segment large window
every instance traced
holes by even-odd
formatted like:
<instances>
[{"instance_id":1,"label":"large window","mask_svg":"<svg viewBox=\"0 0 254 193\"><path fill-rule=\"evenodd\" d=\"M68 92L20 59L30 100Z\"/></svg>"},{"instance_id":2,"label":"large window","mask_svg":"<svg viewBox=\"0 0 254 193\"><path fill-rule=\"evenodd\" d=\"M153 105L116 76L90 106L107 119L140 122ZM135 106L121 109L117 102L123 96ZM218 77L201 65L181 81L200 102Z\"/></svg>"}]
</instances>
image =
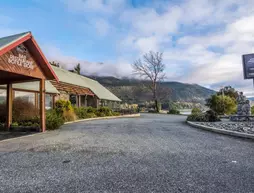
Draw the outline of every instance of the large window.
<instances>
[{"instance_id":1,"label":"large window","mask_svg":"<svg viewBox=\"0 0 254 193\"><path fill-rule=\"evenodd\" d=\"M52 107L53 103L52 105L53 101L52 95L48 94L46 94L45 99L45 107L47 110L52 108Z\"/></svg>"},{"instance_id":2,"label":"large window","mask_svg":"<svg viewBox=\"0 0 254 193\"><path fill-rule=\"evenodd\" d=\"M27 100L26 101L31 103L35 105L35 93L29 92L18 91L14 91L14 94L15 98L19 97L23 99L23 100Z\"/></svg>"},{"instance_id":3,"label":"large window","mask_svg":"<svg viewBox=\"0 0 254 193\"><path fill-rule=\"evenodd\" d=\"M0 89L0 104L7 102L6 101L6 90L4 89Z\"/></svg>"}]
</instances>

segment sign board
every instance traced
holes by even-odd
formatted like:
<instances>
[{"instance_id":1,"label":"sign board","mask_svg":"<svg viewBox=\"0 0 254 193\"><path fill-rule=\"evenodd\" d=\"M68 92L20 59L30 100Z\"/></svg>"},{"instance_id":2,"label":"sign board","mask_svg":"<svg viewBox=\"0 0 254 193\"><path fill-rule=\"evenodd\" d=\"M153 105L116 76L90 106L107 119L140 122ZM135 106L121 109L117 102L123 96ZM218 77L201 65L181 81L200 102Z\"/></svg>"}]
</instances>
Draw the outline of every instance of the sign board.
<instances>
[{"instance_id":1,"label":"sign board","mask_svg":"<svg viewBox=\"0 0 254 193\"><path fill-rule=\"evenodd\" d=\"M246 54L248 55L243 55L242 57L243 63L244 79L254 79L254 54Z\"/></svg>"},{"instance_id":2,"label":"sign board","mask_svg":"<svg viewBox=\"0 0 254 193\"><path fill-rule=\"evenodd\" d=\"M45 77L38 64L34 59L29 50L24 44L21 44L16 47L4 54L5 55L0 56L0 70L18 74L25 76L27 76L41 79Z\"/></svg>"}]
</instances>

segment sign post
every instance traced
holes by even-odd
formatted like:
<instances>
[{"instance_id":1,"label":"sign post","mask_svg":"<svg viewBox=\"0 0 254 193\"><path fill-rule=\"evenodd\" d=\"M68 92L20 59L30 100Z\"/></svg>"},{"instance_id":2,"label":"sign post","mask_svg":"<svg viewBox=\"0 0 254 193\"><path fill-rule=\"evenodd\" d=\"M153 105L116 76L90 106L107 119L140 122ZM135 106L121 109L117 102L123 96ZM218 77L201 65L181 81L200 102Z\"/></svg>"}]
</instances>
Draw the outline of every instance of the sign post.
<instances>
[{"instance_id":1,"label":"sign post","mask_svg":"<svg viewBox=\"0 0 254 193\"><path fill-rule=\"evenodd\" d=\"M244 79L253 79L253 86L254 84L254 54L247 54L242 56L243 63Z\"/></svg>"}]
</instances>

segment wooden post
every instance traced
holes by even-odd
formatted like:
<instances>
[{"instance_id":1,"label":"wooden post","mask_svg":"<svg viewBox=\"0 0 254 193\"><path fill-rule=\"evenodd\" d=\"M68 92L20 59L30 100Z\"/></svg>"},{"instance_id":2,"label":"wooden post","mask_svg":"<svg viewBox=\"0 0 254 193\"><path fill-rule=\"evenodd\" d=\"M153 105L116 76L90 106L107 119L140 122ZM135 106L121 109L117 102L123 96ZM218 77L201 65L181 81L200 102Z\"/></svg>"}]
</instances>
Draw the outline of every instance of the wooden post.
<instances>
[{"instance_id":1,"label":"wooden post","mask_svg":"<svg viewBox=\"0 0 254 193\"><path fill-rule=\"evenodd\" d=\"M41 131L40 129L41 132L45 132L46 128L46 124L45 109L45 81L46 80L42 79L40 81L40 127Z\"/></svg>"},{"instance_id":2,"label":"wooden post","mask_svg":"<svg viewBox=\"0 0 254 193\"><path fill-rule=\"evenodd\" d=\"M82 101L81 100L82 96L80 95L78 95L78 107L81 107L82 105Z\"/></svg>"},{"instance_id":3,"label":"wooden post","mask_svg":"<svg viewBox=\"0 0 254 193\"><path fill-rule=\"evenodd\" d=\"M85 95L85 107L87 107L87 95Z\"/></svg>"},{"instance_id":4,"label":"wooden post","mask_svg":"<svg viewBox=\"0 0 254 193\"><path fill-rule=\"evenodd\" d=\"M75 97L76 95L76 105L75 103L76 107L79 107L79 95L76 94Z\"/></svg>"},{"instance_id":5,"label":"wooden post","mask_svg":"<svg viewBox=\"0 0 254 193\"><path fill-rule=\"evenodd\" d=\"M13 102L13 98L12 94L13 96L12 84L7 84L7 96L6 101L7 109L6 107L7 111L6 127L9 131L12 121L12 110Z\"/></svg>"}]
</instances>

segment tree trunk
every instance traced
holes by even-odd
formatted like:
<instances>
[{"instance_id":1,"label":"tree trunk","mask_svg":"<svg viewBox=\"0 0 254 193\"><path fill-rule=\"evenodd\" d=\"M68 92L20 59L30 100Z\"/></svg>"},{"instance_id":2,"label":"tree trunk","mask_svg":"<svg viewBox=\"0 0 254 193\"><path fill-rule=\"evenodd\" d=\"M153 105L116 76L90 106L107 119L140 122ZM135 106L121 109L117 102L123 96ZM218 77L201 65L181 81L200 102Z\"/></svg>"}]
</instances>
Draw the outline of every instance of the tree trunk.
<instances>
[{"instance_id":1,"label":"tree trunk","mask_svg":"<svg viewBox=\"0 0 254 193\"><path fill-rule=\"evenodd\" d=\"M154 82L153 85L153 96L154 102L155 108L154 106L155 112L159 113L157 112L159 112L158 105L157 95L157 91L156 88L157 90L156 82Z\"/></svg>"}]
</instances>

